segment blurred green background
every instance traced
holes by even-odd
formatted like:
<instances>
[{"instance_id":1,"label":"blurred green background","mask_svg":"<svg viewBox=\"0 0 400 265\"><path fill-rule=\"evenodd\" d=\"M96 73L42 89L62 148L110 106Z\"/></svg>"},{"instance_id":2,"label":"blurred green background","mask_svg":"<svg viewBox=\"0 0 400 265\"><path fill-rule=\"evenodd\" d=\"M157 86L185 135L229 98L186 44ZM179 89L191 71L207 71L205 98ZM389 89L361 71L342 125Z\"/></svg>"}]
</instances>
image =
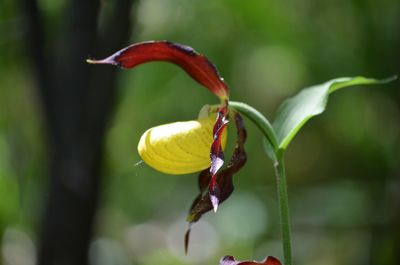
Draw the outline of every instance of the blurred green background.
<instances>
[{"instance_id":1,"label":"blurred green background","mask_svg":"<svg viewBox=\"0 0 400 265\"><path fill-rule=\"evenodd\" d=\"M275 182L272 166L261 147L261 134L248 121L247 164L234 178L235 191L230 199L221 206L217 214L210 213L193 227L189 254L184 256L183 237L186 228L185 215L197 191L197 175L171 176L156 172L141 162L135 147L141 135L149 127L169 122L194 119L203 105L218 103L217 99L177 67L166 63L150 63L129 71L120 70L117 102L106 134L100 199L89 256L91 265L137 264L142 265L165 264L217 264L221 257L230 254L241 260L252 259L260 260L269 254L282 258ZM131 42L165 39L191 46L209 58L218 68L231 90L231 99L248 103L261 111L272 121L278 104L302 88L337 77L361 75L381 78L400 73L400 2L396 0L375 1L371 0L277 1L201 0L142 0L135 3L130 11L133 28L130 34ZM387 85L351 88L339 92L330 99L326 113L307 124L290 146L286 157L293 236L293 249L296 265L366 264L399 264L400 260L400 91L398 81ZM2 263L9 265L34 265L41 221L48 193L45 121L35 87L34 71L25 53L24 28L19 2L2 0L0 6L0 228ZM47 20L46 29L51 35L59 34L57 18L63 14L66 1L40 0L40 10ZM104 0L101 5L106 5L113 0Z\"/></svg>"}]
</instances>

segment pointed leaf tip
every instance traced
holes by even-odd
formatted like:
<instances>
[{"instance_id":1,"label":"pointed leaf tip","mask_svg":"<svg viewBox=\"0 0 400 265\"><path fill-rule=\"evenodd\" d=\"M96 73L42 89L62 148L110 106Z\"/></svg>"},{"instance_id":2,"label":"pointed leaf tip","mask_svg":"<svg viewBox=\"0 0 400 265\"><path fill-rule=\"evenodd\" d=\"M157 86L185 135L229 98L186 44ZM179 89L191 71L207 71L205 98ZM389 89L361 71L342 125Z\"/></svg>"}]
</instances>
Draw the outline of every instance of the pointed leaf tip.
<instances>
[{"instance_id":1,"label":"pointed leaf tip","mask_svg":"<svg viewBox=\"0 0 400 265\"><path fill-rule=\"evenodd\" d=\"M289 144L297 133L306 122L315 116L322 114L325 111L330 94L340 89L347 87L358 85L365 85L384 84L396 80L398 76L394 76L381 80L359 76L355 77L347 77L334 79L322 84L316 85L303 89L296 95L284 101L278 109L273 126L276 132L278 139L278 145L279 149L276 155L279 156L286 150Z\"/></svg>"},{"instance_id":2,"label":"pointed leaf tip","mask_svg":"<svg viewBox=\"0 0 400 265\"><path fill-rule=\"evenodd\" d=\"M383 84L389 83L398 79L398 75L393 75L391 76L380 80L380 83Z\"/></svg>"}]
</instances>

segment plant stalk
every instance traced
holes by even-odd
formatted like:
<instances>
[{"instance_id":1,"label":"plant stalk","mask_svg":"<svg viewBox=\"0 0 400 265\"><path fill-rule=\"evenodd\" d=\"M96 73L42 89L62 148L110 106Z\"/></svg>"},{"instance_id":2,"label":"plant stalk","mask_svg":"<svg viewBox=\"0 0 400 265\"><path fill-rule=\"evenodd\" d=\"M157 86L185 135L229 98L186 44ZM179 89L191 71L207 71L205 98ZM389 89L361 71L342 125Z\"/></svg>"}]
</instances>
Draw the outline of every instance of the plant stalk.
<instances>
[{"instance_id":1,"label":"plant stalk","mask_svg":"<svg viewBox=\"0 0 400 265\"><path fill-rule=\"evenodd\" d=\"M284 260L285 265L292 265L291 243L290 226L289 209L287 187L285 170L283 154L283 150L279 150L277 137L274 128L264 116L258 111L252 107L242 102L233 102L229 102L230 106L237 110L248 118L259 128L271 147L272 157L269 153L270 148L266 146L265 150L267 154L273 161L276 175L279 208L281 229Z\"/></svg>"},{"instance_id":2,"label":"plant stalk","mask_svg":"<svg viewBox=\"0 0 400 265\"><path fill-rule=\"evenodd\" d=\"M238 111L252 121L258 128L266 138L267 138L274 150L278 149L277 137L274 130L272 126L265 116L263 115L258 111L249 105L246 104L242 102L229 101L229 105Z\"/></svg>"},{"instance_id":3,"label":"plant stalk","mask_svg":"<svg viewBox=\"0 0 400 265\"><path fill-rule=\"evenodd\" d=\"M279 207L280 216L282 239L284 259L284 265L291 265L292 263L291 241L290 222L288 196L286 178L285 170L284 161L283 157L278 160L278 161L274 163L277 184L277 188Z\"/></svg>"}]
</instances>

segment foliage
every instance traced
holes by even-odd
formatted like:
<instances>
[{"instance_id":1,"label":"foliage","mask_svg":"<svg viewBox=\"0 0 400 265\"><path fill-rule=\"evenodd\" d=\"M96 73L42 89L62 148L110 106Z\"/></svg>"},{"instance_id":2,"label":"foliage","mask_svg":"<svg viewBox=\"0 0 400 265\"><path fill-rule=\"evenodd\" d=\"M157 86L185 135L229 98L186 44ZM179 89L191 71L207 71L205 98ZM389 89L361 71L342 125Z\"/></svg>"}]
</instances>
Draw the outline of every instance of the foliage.
<instances>
[{"instance_id":1,"label":"foliage","mask_svg":"<svg viewBox=\"0 0 400 265\"><path fill-rule=\"evenodd\" d=\"M183 199L197 193L195 175L183 178L167 177L142 164L134 146L146 128L171 121L193 119L204 102L213 102L214 98L205 91L188 89L197 85L176 68L159 63L140 67L134 72L120 74L116 106L104 145L107 153L101 171L104 176L92 247L93 262L128 264L211 264L227 253L234 253L238 257L252 257L261 260L266 253L281 258L282 253L276 242L279 237L275 201L273 167L265 165L265 176L260 176L260 165L266 164L256 127L248 124L247 152L250 156L246 166L235 178L236 193L220 210L218 216L208 215L192 233L192 246L197 249L185 257L182 246L181 222L191 204ZM299 87L321 83L335 76L353 76L360 73L370 76L386 76L398 72L400 11L397 0L374 3L370 1L344 1L326 2L304 1L279 2L226 0L220 1L140 0L131 12L134 23L131 40L166 39L187 43L208 56L216 63L230 86L232 98L249 103L271 118L282 99L294 94ZM301 249L293 249L297 264L398 264L397 206L399 201L396 191L400 169L398 161L400 146L399 135L400 101L397 81L380 88L355 88L331 97L328 111L298 133L285 153L294 228L292 232L297 242L301 242ZM0 43L0 140L1 190L13 194L9 200L3 200L0 214L1 232L17 227L34 241L39 237L38 227L48 188L44 139L48 139L40 102L35 94L34 72L23 48L26 22L17 2L6 0L0 2L0 28L2 32ZM44 26L51 32L45 47L51 47L56 32L63 32L67 3L40 0ZM64 53L63 47L74 45L75 40L59 43L57 53ZM74 60L81 62L88 56L101 56L94 51ZM11 242L3 235L3 251ZM59 60L58 64L67 70L71 67ZM248 215L255 223L248 227ZM243 212L240 217L232 213Z\"/></svg>"}]
</instances>

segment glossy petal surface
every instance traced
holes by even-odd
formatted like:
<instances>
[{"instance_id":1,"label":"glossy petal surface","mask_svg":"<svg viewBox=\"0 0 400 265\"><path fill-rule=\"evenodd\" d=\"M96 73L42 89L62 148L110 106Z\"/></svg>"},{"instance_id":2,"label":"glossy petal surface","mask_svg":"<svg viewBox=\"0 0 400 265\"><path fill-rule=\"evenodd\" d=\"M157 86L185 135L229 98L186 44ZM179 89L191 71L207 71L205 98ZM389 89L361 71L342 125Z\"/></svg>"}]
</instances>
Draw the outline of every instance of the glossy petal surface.
<instances>
[{"instance_id":1,"label":"glossy petal surface","mask_svg":"<svg viewBox=\"0 0 400 265\"><path fill-rule=\"evenodd\" d=\"M214 114L208 117L197 120L171 123L154 127L146 131L142 136L138 145L138 151L141 157L148 165L161 172L169 174L186 174L200 171L210 167L210 147L213 141L212 133L214 124L216 118ZM222 148L226 147L227 129L222 134Z\"/></svg>"}]
</instances>

